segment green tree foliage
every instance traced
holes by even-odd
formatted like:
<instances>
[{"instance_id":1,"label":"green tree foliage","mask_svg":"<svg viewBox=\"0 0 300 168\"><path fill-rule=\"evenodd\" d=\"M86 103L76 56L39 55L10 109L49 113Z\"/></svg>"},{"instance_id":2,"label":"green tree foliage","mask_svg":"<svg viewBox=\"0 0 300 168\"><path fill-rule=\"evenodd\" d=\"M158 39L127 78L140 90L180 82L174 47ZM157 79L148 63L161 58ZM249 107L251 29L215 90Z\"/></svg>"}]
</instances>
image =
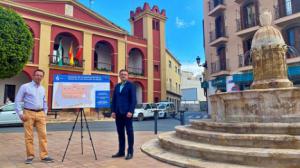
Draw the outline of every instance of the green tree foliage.
<instances>
[{"instance_id":1,"label":"green tree foliage","mask_svg":"<svg viewBox=\"0 0 300 168\"><path fill-rule=\"evenodd\" d=\"M0 79L8 78L14 76L20 72L21 72L24 66L27 62L32 51L33 43L33 38L31 33L23 18L14 11L10 9L7 9L0 7Z\"/></svg>"}]
</instances>

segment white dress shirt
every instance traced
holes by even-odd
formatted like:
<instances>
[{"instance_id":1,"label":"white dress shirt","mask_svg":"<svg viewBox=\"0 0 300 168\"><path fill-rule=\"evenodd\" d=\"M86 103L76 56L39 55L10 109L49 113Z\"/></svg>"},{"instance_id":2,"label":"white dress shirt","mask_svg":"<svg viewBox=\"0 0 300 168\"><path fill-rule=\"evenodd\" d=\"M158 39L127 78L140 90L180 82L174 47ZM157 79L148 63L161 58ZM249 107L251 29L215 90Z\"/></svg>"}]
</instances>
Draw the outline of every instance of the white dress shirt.
<instances>
[{"instance_id":1,"label":"white dress shirt","mask_svg":"<svg viewBox=\"0 0 300 168\"><path fill-rule=\"evenodd\" d=\"M21 105L22 105L22 102L24 102L24 108L36 110L43 109L44 113L47 114L48 106L47 108L47 103L45 95L45 89L40 85L38 85L33 81L22 85L19 90L16 97L15 102L15 109L18 115L22 115L23 113Z\"/></svg>"}]
</instances>

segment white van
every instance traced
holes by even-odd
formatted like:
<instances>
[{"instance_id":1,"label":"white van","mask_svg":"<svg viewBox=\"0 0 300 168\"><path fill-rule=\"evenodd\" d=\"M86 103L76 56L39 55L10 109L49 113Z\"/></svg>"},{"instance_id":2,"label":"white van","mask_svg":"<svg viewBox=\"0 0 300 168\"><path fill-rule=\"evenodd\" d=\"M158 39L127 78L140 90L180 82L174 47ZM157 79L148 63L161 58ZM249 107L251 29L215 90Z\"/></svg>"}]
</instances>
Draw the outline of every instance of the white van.
<instances>
[{"instance_id":1,"label":"white van","mask_svg":"<svg viewBox=\"0 0 300 168\"><path fill-rule=\"evenodd\" d=\"M137 104L137 105L134 112L133 117L133 118L139 120L137 121L142 121L146 118L150 118L154 117L154 110L156 110L156 104L152 103L140 103L142 104ZM163 112L159 112L158 115L159 118L163 117Z\"/></svg>"},{"instance_id":2,"label":"white van","mask_svg":"<svg viewBox=\"0 0 300 168\"><path fill-rule=\"evenodd\" d=\"M164 113L162 114L164 118L169 117L173 117L173 118L177 115L177 111L175 107L175 104L172 102L159 102L159 104L157 108L158 109L161 111L158 113Z\"/></svg>"}]
</instances>

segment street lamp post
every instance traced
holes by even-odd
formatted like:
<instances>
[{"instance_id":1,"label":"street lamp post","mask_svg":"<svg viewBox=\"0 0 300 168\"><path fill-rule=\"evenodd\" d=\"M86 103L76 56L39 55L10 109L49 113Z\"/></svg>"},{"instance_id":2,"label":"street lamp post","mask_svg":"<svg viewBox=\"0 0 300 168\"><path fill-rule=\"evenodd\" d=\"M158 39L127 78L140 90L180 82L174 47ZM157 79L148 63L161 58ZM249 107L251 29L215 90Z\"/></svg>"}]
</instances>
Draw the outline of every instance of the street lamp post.
<instances>
[{"instance_id":1,"label":"street lamp post","mask_svg":"<svg viewBox=\"0 0 300 168\"><path fill-rule=\"evenodd\" d=\"M201 60L200 56L197 56L196 58L196 62L199 67L207 68L206 63L202 64L201 65ZM204 89L204 94L206 98L206 105L207 103L206 107L207 113L208 111L208 104L207 89L206 88L202 88Z\"/></svg>"}]
</instances>

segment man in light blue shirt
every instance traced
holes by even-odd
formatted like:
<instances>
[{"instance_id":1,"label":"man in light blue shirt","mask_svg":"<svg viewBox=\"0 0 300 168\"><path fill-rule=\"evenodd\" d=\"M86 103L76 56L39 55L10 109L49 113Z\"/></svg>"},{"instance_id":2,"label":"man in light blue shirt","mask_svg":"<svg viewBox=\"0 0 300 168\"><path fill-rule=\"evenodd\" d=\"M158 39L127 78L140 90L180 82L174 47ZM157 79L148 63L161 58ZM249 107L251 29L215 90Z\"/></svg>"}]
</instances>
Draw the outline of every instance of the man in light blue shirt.
<instances>
[{"instance_id":1,"label":"man in light blue shirt","mask_svg":"<svg viewBox=\"0 0 300 168\"><path fill-rule=\"evenodd\" d=\"M34 153L33 138L34 140L33 133L33 127L35 126L38 134L40 153L40 159L45 162L49 163L55 161L48 156L47 142L46 131L46 123L47 107L47 103L45 95L45 89L41 86L41 82L44 76L44 70L38 69L34 71L33 77L33 81L22 85L19 90L16 97L15 102L15 109L24 124L25 139L27 158L25 162L27 164L31 164L35 156ZM23 101L24 105L24 113L21 106L21 105Z\"/></svg>"},{"instance_id":2,"label":"man in light blue shirt","mask_svg":"<svg viewBox=\"0 0 300 168\"><path fill-rule=\"evenodd\" d=\"M121 93L123 88L126 83L126 81L122 82L121 81L120 87L120 91L119 92Z\"/></svg>"}]
</instances>

